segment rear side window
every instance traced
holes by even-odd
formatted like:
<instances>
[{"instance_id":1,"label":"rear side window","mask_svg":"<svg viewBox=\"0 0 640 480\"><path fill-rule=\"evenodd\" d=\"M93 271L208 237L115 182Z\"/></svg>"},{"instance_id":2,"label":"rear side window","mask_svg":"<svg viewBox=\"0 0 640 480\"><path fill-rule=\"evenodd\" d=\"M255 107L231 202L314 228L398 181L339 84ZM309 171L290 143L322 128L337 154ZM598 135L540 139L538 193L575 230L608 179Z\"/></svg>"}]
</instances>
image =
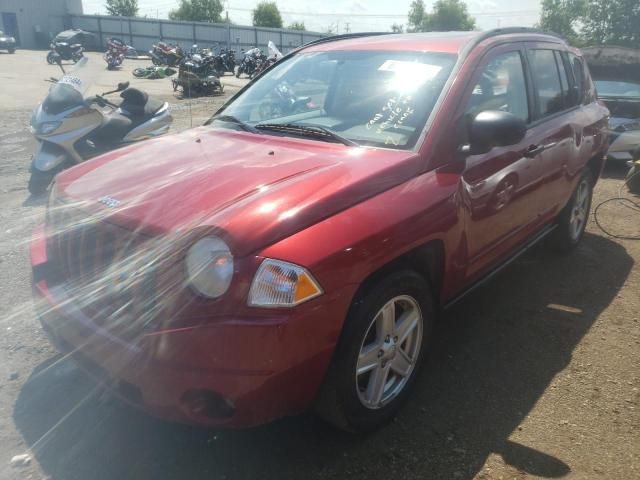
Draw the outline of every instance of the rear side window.
<instances>
[{"instance_id":1,"label":"rear side window","mask_svg":"<svg viewBox=\"0 0 640 480\"><path fill-rule=\"evenodd\" d=\"M564 110L564 103L563 92L557 65L555 58L554 51L546 49L534 49L528 51L528 55L536 94L539 108L539 112L542 117Z\"/></svg>"},{"instance_id":2,"label":"rear side window","mask_svg":"<svg viewBox=\"0 0 640 480\"><path fill-rule=\"evenodd\" d=\"M527 96L527 90L521 55L518 51L514 51L499 55L490 61L483 70L474 88L465 113L471 118L484 110L499 110L509 112L525 121L529 121L529 114Z\"/></svg>"},{"instance_id":3,"label":"rear side window","mask_svg":"<svg viewBox=\"0 0 640 480\"><path fill-rule=\"evenodd\" d=\"M572 72L574 81L575 89L575 100L576 104L582 104L584 100L585 94L585 87L584 66L582 60L574 54L570 53L569 52L568 57Z\"/></svg>"}]
</instances>

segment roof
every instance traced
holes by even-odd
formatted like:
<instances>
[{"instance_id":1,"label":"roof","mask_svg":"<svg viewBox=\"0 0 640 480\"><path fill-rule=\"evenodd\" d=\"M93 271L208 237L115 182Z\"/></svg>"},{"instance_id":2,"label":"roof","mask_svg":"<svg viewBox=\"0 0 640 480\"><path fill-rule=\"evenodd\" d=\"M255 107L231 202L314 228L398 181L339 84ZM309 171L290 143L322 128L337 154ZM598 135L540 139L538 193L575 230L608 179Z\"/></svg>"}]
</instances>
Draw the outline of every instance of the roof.
<instances>
[{"instance_id":1,"label":"roof","mask_svg":"<svg viewBox=\"0 0 640 480\"><path fill-rule=\"evenodd\" d=\"M528 39L560 42L564 41L555 35L528 28L513 27L480 32L473 31L432 32L418 33L396 34L376 33L347 35L332 37L328 37L312 42L307 46L301 47L307 51L358 50L422 51L427 51L458 54L469 45L493 38L497 41L505 35L518 36L517 40L524 40L524 34Z\"/></svg>"}]
</instances>

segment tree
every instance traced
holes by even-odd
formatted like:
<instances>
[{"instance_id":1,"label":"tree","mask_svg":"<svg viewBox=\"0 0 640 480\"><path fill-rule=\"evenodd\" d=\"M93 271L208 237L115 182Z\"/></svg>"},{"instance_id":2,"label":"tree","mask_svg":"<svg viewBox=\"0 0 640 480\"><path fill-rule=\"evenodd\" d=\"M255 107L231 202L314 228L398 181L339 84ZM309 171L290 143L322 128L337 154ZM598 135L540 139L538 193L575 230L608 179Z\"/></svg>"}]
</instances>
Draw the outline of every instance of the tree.
<instances>
[{"instance_id":1,"label":"tree","mask_svg":"<svg viewBox=\"0 0 640 480\"><path fill-rule=\"evenodd\" d=\"M257 4L256 8L253 11L253 26L263 27L282 28L283 22L279 10L275 1L268 1L264 0Z\"/></svg>"},{"instance_id":2,"label":"tree","mask_svg":"<svg viewBox=\"0 0 640 480\"><path fill-rule=\"evenodd\" d=\"M466 4L461 0L438 0L433 6L431 13L426 12L423 0L414 0L411 4L408 16L408 27L407 31L412 32L439 31L450 31L459 30L466 31L475 29L475 20L469 15Z\"/></svg>"},{"instance_id":3,"label":"tree","mask_svg":"<svg viewBox=\"0 0 640 480\"><path fill-rule=\"evenodd\" d=\"M404 26L399 24L394 23L391 27L391 31L394 33L403 33L404 31Z\"/></svg>"},{"instance_id":4,"label":"tree","mask_svg":"<svg viewBox=\"0 0 640 480\"><path fill-rule=\"evenodd\" d=\"M307 31L306 30L304 22L292 22L287 28L291 30Z\"/></svg>"},{"instance_id":5,"label":"tree","mask_svg":"<svg viewBox=\"0 0 640 480\"><path fill-rule=\"evenodd\" d=\"M626 46L640 48L640 3L636 0L609 0L605 3L601 0L587 0L586 13L582 20L583 24L583 34L586 42L592 44L604 44Z\"/></svg>"},{"instance_id":6,"label":"tree","mask_svg":"<svg viewBox=\"0 0 640 480\"><path fill-rule=\"evenodd\" d=\"M133 17L137 16L138 12L138 0L106 0L106 9L109 15L118 16Z\"/></svg>"},{"instance_id":7,"label":"tree","mask_svg":"<svg viewBox=\"0 0 640 480\"><path fill-rule=\"evenodd\" d=\"M423 21L424 31L468 31L475 29L475 19L470 16L468 12L466 3L460 0L438 0L434 5L431 13L426 15Z\"/></svg>"},{"instance_id":8,"label":"tree","mask_svg":"<svg viewBox=\"0 0 640 480\"><path fill-rule=\"evenodd\" d=\"M415 0L411 2L408 18L408 23L407 32L418 32L423 31L423 23L426 11L425 6L423 0Z\"/></svg>"},{"instance_id":9,"label":"tree","mask_svg":"<svg viewBox=\"0 0 640 480\"><path fill-rule=\"evenodd\" d=\"M223 8L221 0L180 0L180 4L177 9L170 11L169 16L170 20L195 21L217 23L223 22L221 15Z\"/></svg>"},{"instance_id":10,"label":"tree","mask_svg":"<svg viewBox=\"0 0 640 480\"><path fill-rule=\"evenodd\" d=\"M580 43L577 27L581 23L586 11L586 4L585 0L542 0L541 18L538 27L543 30L556 33L565 37L573 43Z\"/></svg>"}]
</instances>

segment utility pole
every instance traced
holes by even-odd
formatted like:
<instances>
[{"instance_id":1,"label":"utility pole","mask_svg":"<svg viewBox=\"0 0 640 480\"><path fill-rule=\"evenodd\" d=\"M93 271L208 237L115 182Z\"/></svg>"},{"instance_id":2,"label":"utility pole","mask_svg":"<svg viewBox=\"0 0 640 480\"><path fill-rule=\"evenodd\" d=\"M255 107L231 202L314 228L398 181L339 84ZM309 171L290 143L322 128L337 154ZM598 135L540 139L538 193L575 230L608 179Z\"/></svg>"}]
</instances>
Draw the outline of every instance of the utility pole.
<instances>
[{"instance_id":1,"label":"utility pole","mask_svg":"<svg viewBox=\"0 0 640 480\"><path fill-rule=\"evenodd\" d=\"M350 22L346 22L345 29L345 33L350 33Z\"/></svg>"}]
</instances>

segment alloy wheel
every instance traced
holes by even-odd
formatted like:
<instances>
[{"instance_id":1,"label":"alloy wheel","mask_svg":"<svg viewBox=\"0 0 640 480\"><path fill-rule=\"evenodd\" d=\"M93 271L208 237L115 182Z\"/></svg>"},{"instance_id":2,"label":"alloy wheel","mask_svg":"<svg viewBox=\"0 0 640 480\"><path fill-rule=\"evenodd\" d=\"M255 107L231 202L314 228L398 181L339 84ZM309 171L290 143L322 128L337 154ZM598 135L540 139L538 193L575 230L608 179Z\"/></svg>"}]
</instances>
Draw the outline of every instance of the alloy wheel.
<instances>
[{"instance_id":1,"label":"alloy wheel","mask_svg":"<svg viewBox=\"0 0 640 480\"><path fill-rule=\"evenodd\" d=\"M409 296L403 295L392 298L379 310L372 320L360 347L355 374L356 391L362 405L370 409L379 409L388 404L400 394L413 372L418 360L422 341L423 319L421 310L417 301Z\"/></svg>"}]
</instances>

